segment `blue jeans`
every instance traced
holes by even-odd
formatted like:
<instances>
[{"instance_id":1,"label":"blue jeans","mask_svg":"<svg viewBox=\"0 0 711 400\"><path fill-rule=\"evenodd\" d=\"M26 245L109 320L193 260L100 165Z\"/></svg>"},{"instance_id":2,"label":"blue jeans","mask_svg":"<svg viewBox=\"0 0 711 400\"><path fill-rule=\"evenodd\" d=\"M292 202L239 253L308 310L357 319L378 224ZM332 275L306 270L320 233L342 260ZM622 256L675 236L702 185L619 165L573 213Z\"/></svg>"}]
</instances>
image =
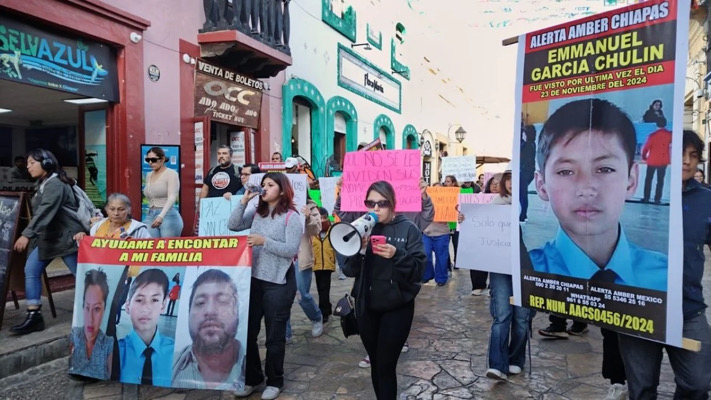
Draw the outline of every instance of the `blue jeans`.
<instances>
[{"instance_id":1,"label":"blue jeans","mask_svg":"<svg viewBox=\"0 0 711 400\"><path fill-rule=\"evenodd\" d=\"M489 367L508 374L510 364L523 368L525 361L525 350L529 335L530 323L536 312L525 308L511 305L509 299L513 295L512 282L511 276L497 273L490 273L490 291L491 295L490 310L493 319L489 344Z\"/></svg>"},{"instance_id":2,"label":"blue jeans","mask_svg":"<svg viewBox=\"0 0 711 400\"><path fill-rule=\"evenodd\" d=\"M423 278L423 281L428 281L434 278L437 283L446 283L448 278L449 243L450 239L450 234L433 237L423 234L423 241L427 257L427 261ZM432 254L434 250L435 256L435 261L433 266Z\"/></svg>"},{"instance_id":3,"label":"blue jeans","mask_svg":"<svg viewBox=\"0 0 711 400\"><path fill-rule=\"evenodd\" d=\"M27 304L31 306L41 305L41 295L42 291L41 286L41 277L42 273L52 260L40 260L38 254L39 250L36 246L28 256L25 266L25 285ZM72 274L76 276L77 266L77 252L61 257L72 273Z\"/></svg>"},{"instance_id":4,"label":"blue jeans","mask_svg":"<svg viewBox=\"0 0 711 400\"><path fill-rule=\"evenodd\" d=\"M307 316L312 323L318 322L322 320L322 314L318 306L310 293L310 289L313 275L312 268L309 268L299 272L298 261L294 261L294 266L296 274L296 283L297 289L300 294L300 299L299 303L306 316ZM291 339L292 333L290 319L287 321L286 332L286 337Z\"/></svg>"},{"instance_id":5,"label":"blue jeans","mask_svg":"<svg viewBox=\"0 0 711 400\"><path fill-rule=\"evenodd\" d=\"M152 238L173 237L180 237L183 227L183 221L180 215L174 207L172 207L165 216L161 225L157 228L152 228L151 225L162 210L157 208L151 208L142 222L147 225L150 234Z\"/></svg>"},{"instance_id":6,"label":"blue jeans","mask_svg":"<svg viewBox=\"0 0 711 400\"><path fill-rule=\"evenodd\" d=\"M630 400L645 399L656 399L659 381L661 364L663 355L662 350L666 349L669 360L675 376L676 389L673 399L708 399L709 384L711 383L711 332L705 315L703 311L696 316L684 321L683 332L683 337L700 341L702 346L700 352L695 352L622 334L619 334L619 347L624 363L629 392Z\"/></svg>"}]
</instances>

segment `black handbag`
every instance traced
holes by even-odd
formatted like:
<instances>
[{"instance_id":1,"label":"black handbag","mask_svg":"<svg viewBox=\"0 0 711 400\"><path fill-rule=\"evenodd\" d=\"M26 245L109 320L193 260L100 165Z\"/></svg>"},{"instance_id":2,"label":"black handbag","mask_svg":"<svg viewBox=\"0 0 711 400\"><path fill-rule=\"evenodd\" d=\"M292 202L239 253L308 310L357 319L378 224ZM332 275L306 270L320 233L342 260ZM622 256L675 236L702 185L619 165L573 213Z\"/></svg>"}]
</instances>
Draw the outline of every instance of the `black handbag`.
<instances>
[{"instance_id":1,"label":"black handbag","mask_svg":"<svg viewBox=\"0 0 711 400\"><path fill-rule=\"evenodd\" d=\"M353 297L346 293L345 296L338 301L333 313L336 316L340 317L340 322L343 333L346 338L350 336L358 334L358 330L355 309L355 302Z\"/></svg>"}]
</instances>

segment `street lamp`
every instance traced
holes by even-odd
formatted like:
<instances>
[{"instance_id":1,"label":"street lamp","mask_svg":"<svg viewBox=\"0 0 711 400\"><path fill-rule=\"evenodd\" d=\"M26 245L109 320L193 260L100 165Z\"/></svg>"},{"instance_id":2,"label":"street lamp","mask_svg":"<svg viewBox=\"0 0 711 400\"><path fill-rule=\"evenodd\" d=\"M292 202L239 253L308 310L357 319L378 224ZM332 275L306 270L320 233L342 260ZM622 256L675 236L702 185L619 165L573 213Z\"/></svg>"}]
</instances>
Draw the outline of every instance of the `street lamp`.
<instances>
[{"instance_id":1,"label":"street lamp","mask_svg":"<svg viewBox=\"0 0 711 400\"><path fill-rule=\"evenodd\" d=\"M459 127L455 132L455 137L457 141L461 144L464 139L465 139L467 132L460 124ZM451 140L449 136L451 129L451 127L458 125L456 124L450 124L448 128L447 134L448 136L448 141L452 141Z\"/></svg>"}]
</instances>

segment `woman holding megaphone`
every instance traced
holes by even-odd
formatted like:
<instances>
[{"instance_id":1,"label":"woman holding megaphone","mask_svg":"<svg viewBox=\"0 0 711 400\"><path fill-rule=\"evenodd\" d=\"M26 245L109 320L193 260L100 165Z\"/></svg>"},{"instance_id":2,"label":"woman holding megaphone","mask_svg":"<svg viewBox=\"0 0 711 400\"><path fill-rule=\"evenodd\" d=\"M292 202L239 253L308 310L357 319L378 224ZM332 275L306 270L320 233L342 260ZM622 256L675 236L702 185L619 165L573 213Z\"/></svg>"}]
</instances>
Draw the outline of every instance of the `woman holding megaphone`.
<instances>
[{"instance_id":1,"label":"woman holding megaphone","mask_svg":"<svg viewBox=\"0 0 711 400\"><path fill-rule=\"evenodd\" d=\"M396 365L403 346L408 337L414 314L414 300L419 291L426 260L421 231L405 217L396 213L396 198L394 189L388 182L378 181L369 186L364 204L368 210L378 217L369 239L363 240L361 252L346 258L342 269L346 276L357 277L355 290L356 304L356 312L359 334L370 358L372 382L377 399L395 399L397 395Z\"/></svg>"}]
</instances>

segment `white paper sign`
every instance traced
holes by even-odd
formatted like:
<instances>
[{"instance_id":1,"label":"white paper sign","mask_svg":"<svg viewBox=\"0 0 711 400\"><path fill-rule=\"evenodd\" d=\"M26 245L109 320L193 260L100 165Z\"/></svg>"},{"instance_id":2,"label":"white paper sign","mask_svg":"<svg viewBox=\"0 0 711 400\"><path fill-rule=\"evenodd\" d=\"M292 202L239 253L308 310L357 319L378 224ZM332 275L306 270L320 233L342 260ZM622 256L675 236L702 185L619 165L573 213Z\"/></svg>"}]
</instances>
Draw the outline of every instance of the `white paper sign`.
<instances>
[{"instance_id":1,"label":"white paper sign","mask_svg":"<svg viewBox=\"0 0 711 400\"><path fill-rule=\"evenodd\" d=\"M224 236L247 235L251 232L249 229L240 232L229 230L227 227L228 221L233 210L237 208L243 196L241 195L233 195L229 201L222 197L203 198L200 202L200 215L198 227L198 236L204 237L207 236ZM248 207L252 207L251 203Z\"/></svg>"},{"instance_id":2,"label":"white paper sign","mask_svg":"<svg viewBox=\"0 0 711 400\"><path fill-rule=\"evenodd\" d=\"M464 216L464 220L460 225L460 233L457 257L457 267L461 268L492 272L511 275L511 205L459 204L459 210Z\"/></svg>"},{"instance_id":3,"label":"white paper sign","mask_svg":"<svg viewBox=\"0 0 711 400\"><path fill-rule=\"evenodd\" d=\"M469 181L472 182L476 181L476 157L472 155L466 155L468 156L444 157L442 159L442 176L452 175L456 177L457 181L460 183Z\"/></svg>"},{"instance_id":4,"label":"white paper sign","mask_svg":"<svg viewBox=\"0 0 711 400\"><path fill-rule=\"evenodd\" d=\"M306 205L307 193L309 186L307 180L307 175L303 174L285 174L290 181L294 192L294 204L300 216L302 208ZM261 186L261 183L264 173L257 174L251 174L249 182ZM258 200L257 195L249 202L256 207ZM300 218L302 229L305 229L305 218Z\"/></svg>"},{"instance_id":5,"label":"white paper sign","mask_svg":"<svg viewBox=\"0 0 711 400\"><path fill-rule=\"evenodd\" d=\"M322 206L327 210L329 214L332 214L335 203L336 198L335 194L336 188L336 184L339 178L340 177L323 177L319 179L319 185L321 194L321 198Z\"/></svg>"}]
</instances>

